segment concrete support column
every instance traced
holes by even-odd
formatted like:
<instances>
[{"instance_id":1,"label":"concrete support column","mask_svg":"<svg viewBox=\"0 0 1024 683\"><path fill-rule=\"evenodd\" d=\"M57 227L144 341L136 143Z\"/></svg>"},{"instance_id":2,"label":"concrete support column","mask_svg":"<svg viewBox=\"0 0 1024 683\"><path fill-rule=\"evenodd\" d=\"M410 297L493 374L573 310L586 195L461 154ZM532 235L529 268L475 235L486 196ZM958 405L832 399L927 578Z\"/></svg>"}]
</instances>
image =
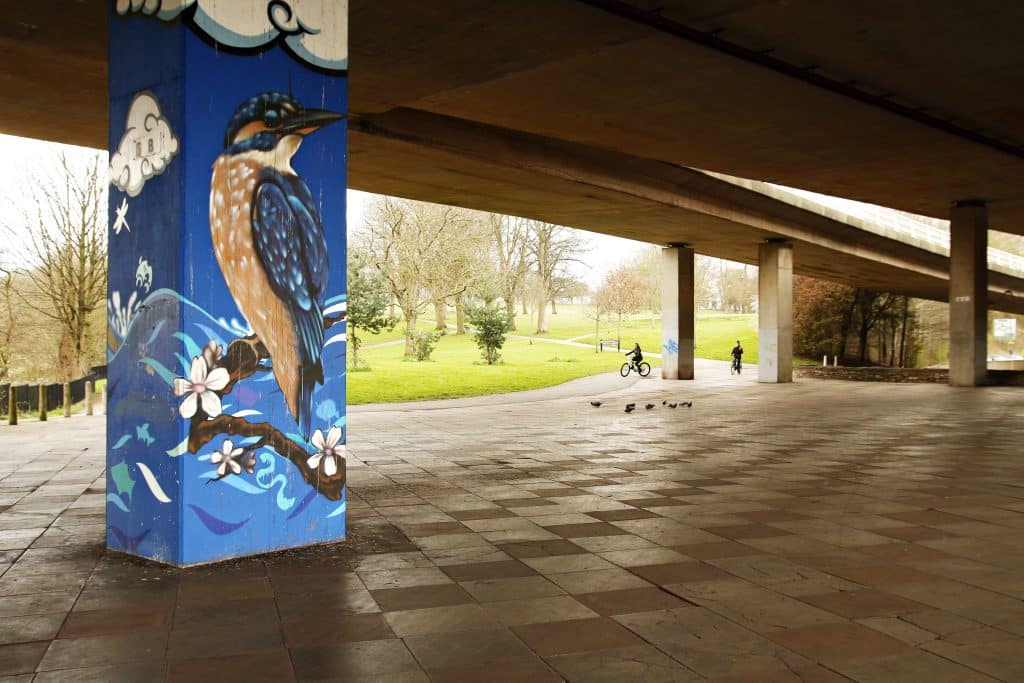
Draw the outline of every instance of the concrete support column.
<instances>
[{"instance_id":1,"label":"concrete support column","mask_svg":"<svg viewBox=\"0 0 1024 683\"><path fill-rule=\"evenodd\" d=\"M348 3L331 0L291 3L257 0L148 2L109 1L109 123L110 129L108 377L106 523L108 548L170 564L189 565L344 539L346 513L345 388L346 246L345 220ZM92 385L87 389L87 412L92 412Z\"/></svg>"},{"instance_id":2,"label":"concrete support column","mask_svg":"<svg viewBox=\"0 0 1024 683\"><path fill-rule=\"evenodd\" d=\"M758 381L768 383L792 382L792 339L793 327L792 296L792 245L781 241L769 241L759 245L759 291L758 308L759 330L758 359Z\"/></svg>"},{"instance_id":3,"label":"concrete support column","mask_svg":"<svg viewBox=\"0 0 1024 683\"><path fill-rule=\"evenodd\" d=\"M984 384L987 378L986 356L987 350L987 208L982 202L959 202L952 207L950 218L950 366L949 379L953 386L973 386Z\"/></svg>"},{"instance_id":4,"label":"concrete support column","mask_svg":"<svg viewBox=\"0 0 1024 683\"><path fill-rule=\"evenodd\" d=\"M662 379L694 379L695 320L694 315L694 250L684 245L671 245L662 251Z\"/></svg>"}]
</instances>

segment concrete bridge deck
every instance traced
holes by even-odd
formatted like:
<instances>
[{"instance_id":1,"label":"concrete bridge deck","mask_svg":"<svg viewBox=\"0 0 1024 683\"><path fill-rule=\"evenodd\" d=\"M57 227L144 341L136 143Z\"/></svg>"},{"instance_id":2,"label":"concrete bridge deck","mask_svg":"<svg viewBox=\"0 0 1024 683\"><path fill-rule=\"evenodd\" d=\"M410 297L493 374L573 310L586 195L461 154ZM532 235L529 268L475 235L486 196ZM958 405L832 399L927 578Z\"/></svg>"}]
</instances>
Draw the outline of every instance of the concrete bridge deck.
<instances>
[{"instance_id":1,"label":"concrete bridge deck","mask_svg":"<svg viewBox=\"0 0 1024 683\"><path fill-rule=\"evenodd\" d=\"M704 369L694 383L636 382L592 409L584 397L406 413L354 412L349 419L349 540L342 544L181 572L104 554L103 417L25 423L0 434L0 676L15 681L196 681L200 680L575 681L1015 681L1024 678L1024 467L1020 459L1024 393L1003 387L966 390L934 385L886 385L808 380L774 387L728 376L723 367ZM664 399L693 399L691 410L662 408ZM656 403L652 411L621 412L626 401Z\"/></svg>"}]
</instances>

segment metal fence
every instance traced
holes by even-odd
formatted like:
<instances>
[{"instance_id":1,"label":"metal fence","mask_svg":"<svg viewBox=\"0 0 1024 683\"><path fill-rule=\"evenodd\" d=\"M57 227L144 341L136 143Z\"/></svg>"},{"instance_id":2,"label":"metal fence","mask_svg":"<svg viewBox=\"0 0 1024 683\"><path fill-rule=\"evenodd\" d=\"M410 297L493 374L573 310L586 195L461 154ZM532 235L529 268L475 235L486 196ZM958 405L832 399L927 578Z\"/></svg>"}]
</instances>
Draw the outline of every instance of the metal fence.
<instances>
[{"instance_id":1,"label":"metal fence","mask_svg":"<svg viewBox=\"0 0 1024 683\"><path fill-rule=\"evenodd\" d=\"M17 384L14 386L16 403L19 413L34 412L39 412L39 384ZM72 405L85 400L86 382L106 378L108 368L104 365L92 368L89 374L85 376L70 382L71 400ZM63 385L58 383L45 385L45 394L46 410L50 411L63 406ZM10 383L1 383L0 388L0 414L6 415L8 411L8 404Z\"/></svg>"}]
</instances>

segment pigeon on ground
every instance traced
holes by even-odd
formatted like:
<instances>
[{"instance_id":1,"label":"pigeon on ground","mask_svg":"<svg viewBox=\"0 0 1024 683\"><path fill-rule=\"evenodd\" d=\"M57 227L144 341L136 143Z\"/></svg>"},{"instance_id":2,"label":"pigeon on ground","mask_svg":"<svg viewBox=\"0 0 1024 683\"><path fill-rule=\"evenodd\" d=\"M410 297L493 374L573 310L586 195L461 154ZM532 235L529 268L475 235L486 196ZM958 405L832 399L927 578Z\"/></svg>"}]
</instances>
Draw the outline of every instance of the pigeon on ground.
<instances>
[{"instance_id":1,"label":"pigeon on ground","mask_svg":"<svg viewBox=\"0 0 1024 683\"><path fill-rule=\"evenodd\" d=\"M687 401L682 403L682 405L684 405L688 408L692 408L692 401Z\"/></svg>"},{"instance_id":2,"label":"pigeon on ground","mask_svg":"<svg viewBox=\"0 0 1024 683\"><path fill-rule=\"evenodd\" d=\"M594 407L599 407L603 404L602 403L601 401L590 401L590 405L592 405Z\"/></svg>"},{"instance_id":3,"label":"pigeon on ground","mask_svg":"<svg viewBox=\"0 0 1024 683\"><path fill-rule=\"evenodd\" d=\"M674 409L676 408L678 404L676 403L671 403L667 405L669 406L667 407Z\"/></svg>"},{"instance_id":4,"label":"pigeon on ground","mask_svg":"<svg viewBox=\"0 0 1024 683\"><path fill-rule=\"evenodd\" d=\"M630 403L625 406L625 410L624 412L628 413L632 412L635 408L635 403Z\"/></svg>"},{"instance_id":5,"label":"pigeon on ground","mask_svg":"<svg viewBox=\"0 0 1024 683\"><path fill-rule=\"evenodd\" d=\"M645 406L646 410L650 410L654 408L655 406L655 404L646 404Z\"/></svg>"},{"instance_id":6,"label":"pigeon on ground","mask_svg":"<svg viewBox=\"0 0 1024 683\"><path fill-rule=\"evenodd\" d=\"M668 404L667 398L666 400L663 400L662 404L663 406Z\"/></svg>"}]
</instances>

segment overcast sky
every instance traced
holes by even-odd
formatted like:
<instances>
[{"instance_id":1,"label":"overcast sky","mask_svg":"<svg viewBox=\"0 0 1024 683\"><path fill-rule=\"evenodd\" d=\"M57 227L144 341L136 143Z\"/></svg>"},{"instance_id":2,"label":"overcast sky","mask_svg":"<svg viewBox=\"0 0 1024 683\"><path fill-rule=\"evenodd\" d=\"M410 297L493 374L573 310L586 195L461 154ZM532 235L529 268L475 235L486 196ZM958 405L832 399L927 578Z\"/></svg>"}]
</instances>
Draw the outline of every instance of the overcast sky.
<instances>
[{"instance_id":1,"label":"overcast sky","mask_svg":"<svg viewBox=\"0 0 1024 683\"><path fill-rule=\"evenodd\" d=\"M34 173L45 174L61 151L83 158L95 153L95 150L5 135L0 134L0 157L6 161L0 165L0 223L6 224L15 219L13 215L25 201L25 179ZM583 263L574 265L574 273L592 286L598 285L604 273L620 263L633 257L645 247L646 243L582 231L591 247ZM350 230L362 225L365 208L374 195L353 190L347 190L347 217ZM17 251L17 245L10 245L6 252Z\"/></svg>"}]
</instances>

